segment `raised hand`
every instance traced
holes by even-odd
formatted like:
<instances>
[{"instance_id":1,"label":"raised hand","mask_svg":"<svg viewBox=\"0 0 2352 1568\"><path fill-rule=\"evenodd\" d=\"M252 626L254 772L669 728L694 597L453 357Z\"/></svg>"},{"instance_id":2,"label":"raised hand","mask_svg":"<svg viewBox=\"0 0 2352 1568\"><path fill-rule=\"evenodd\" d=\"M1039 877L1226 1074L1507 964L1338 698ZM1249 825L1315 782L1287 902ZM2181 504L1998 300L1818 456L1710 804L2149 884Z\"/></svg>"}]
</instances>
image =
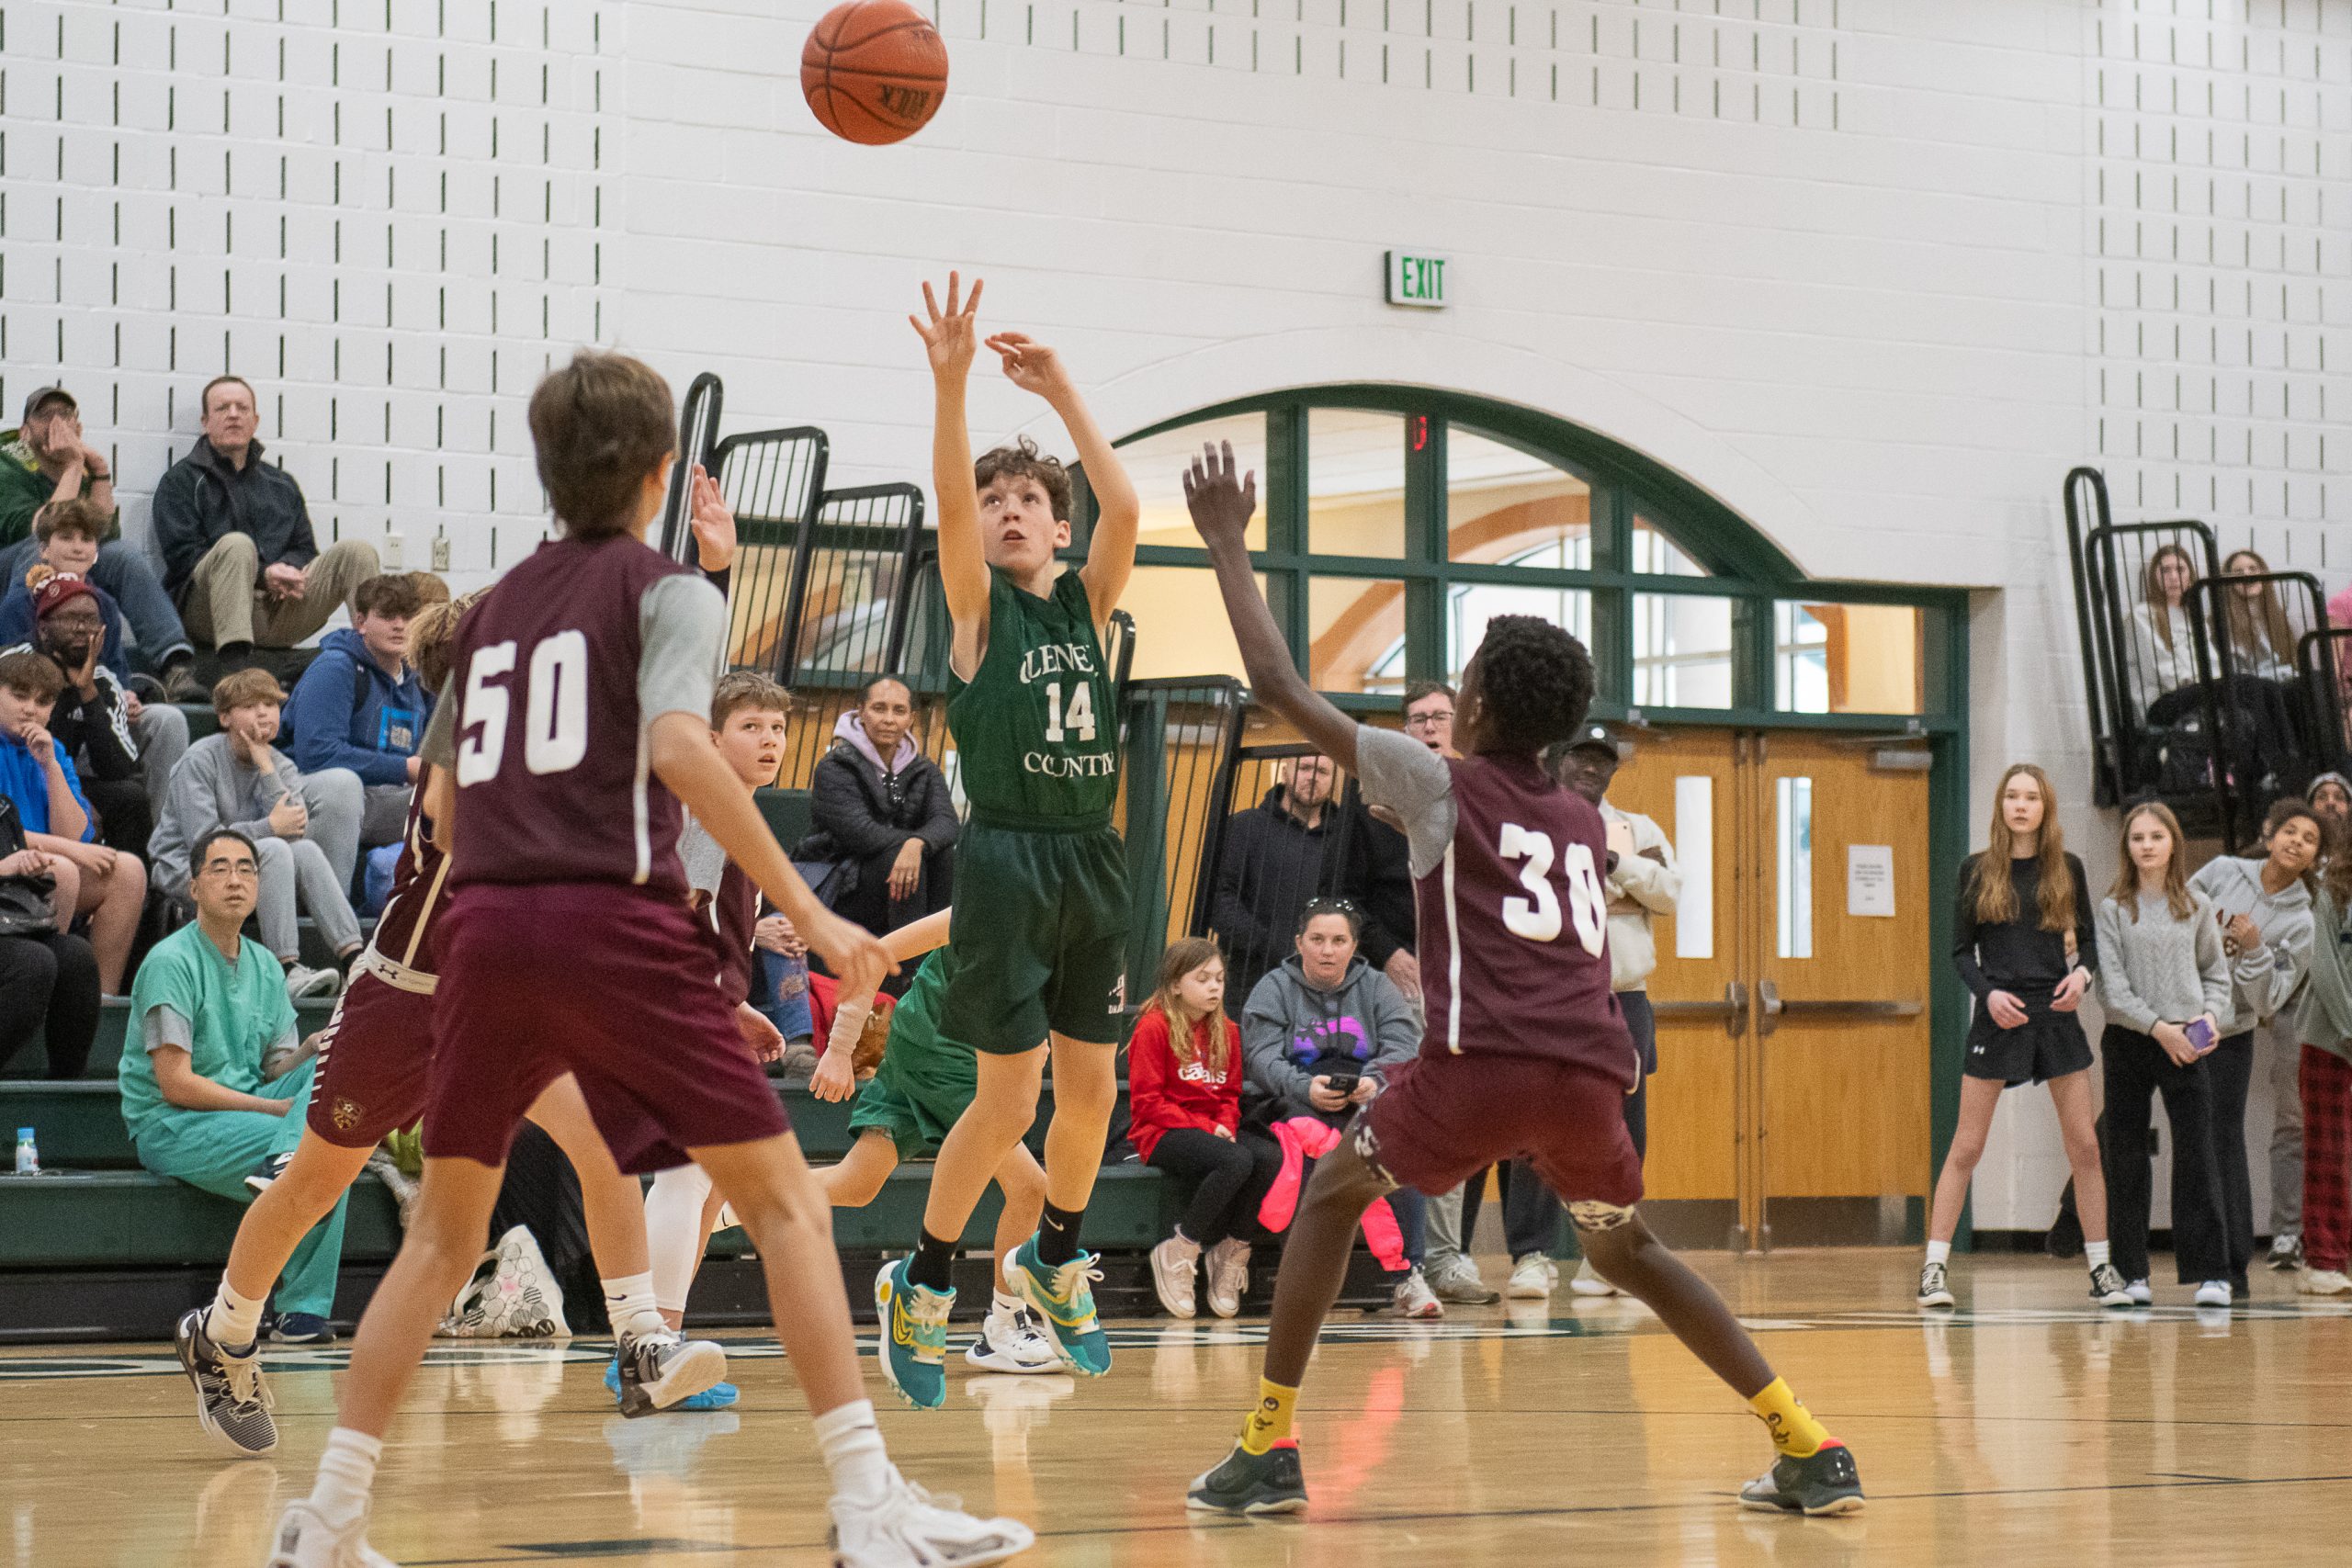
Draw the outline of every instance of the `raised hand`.
<instances>
[{"instance_id":1,"label":"raised hand","mask_svg":"<svg viewBox=\"0 0 2352 1568\"><path fill-rule=\"evenodd\" d=\"M19 737L36 761L45 767L52 762L56 755L53 739L46 725L37 720L30 720L20 730Z\"/></svg>"},{"instance_id":2,"label":"raised hand","mask_svg":"<svg viewBox=\"0 0 2352 1568\"><path fill-rule=\"evenodd\" d=\"M928 320L910 315L909 320L925 344L928 358L936 378L960 380L968 376L978 345L975 317L984 281L976 279L967 299L960 295L960 275L951 270L944 311L940 308L930 281L923 282L922 290Z\"/></svg>"},{"instance_id":3,"label":"raised hand","mask_svg":"<svg viewBox=\"0 0 2352 1568\"><path fill-rule=\"evenodd\" d=\"M1068 390L1070 386L1066 367L1054 349L1014 331L989 335L985 344L1001 356L1004 375L1018 388L1051 400Z\"/></svg>"},{"instance_id":4,"label":"raised hand","mask_svg":"<svg viewBox=\"0 0 2352 1568\"><path fill-rule=\"evenodd\" d=\"M1196 529L1211 547L1223 544L1245 547L1246 529L1257 507L1254 474L1239 471L1229 442L1207 446L1184 474L1184 494Z\"/></svg>"},{"instance_id":5,"label":"raised hand","mask_svg":"<svg viewBox=\"0 0 2352 1568\"><path fill-rule=\"evenodd\" d=\"M690 478L690 528L696 541L699 565L707 571L719 571L730 566L739 546L736 521L715 481L699 463L693 468Z\"/></svg>"}]
</instances>

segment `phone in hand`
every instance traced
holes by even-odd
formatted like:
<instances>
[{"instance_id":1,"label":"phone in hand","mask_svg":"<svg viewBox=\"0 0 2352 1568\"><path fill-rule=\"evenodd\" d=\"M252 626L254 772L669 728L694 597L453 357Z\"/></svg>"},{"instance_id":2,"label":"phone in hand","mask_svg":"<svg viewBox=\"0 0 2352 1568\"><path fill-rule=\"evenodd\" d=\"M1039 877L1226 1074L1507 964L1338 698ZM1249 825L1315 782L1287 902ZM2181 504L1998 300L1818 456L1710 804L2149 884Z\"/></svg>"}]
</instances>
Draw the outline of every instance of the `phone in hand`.
<instances>
[{"instance_id":1,"label":"phone in hand","mask_svg":"<svg viewBox=\"0 0 2352 1568\"><path fill-rule=\"evenodd\" d=\"M1361 1075L1352 1073L1340 1074L1327 1075L1327 1087L1331 1092L1343 1096L1352 1095L1361 1081Z\"/></svg>"},{"instance_id":2,"label":"phone in hand","mask_svg":"<svg viewBox=\"0 0 2352 1568\"><path fill-rule=\"evenodd\" d=\"M2186 1026L2185 1033L2192 1048L2200 1055L2210 1053L2219 1043L2214 1025L2205 1019L2198 1018Z\"/></svg>"}]
</instances>

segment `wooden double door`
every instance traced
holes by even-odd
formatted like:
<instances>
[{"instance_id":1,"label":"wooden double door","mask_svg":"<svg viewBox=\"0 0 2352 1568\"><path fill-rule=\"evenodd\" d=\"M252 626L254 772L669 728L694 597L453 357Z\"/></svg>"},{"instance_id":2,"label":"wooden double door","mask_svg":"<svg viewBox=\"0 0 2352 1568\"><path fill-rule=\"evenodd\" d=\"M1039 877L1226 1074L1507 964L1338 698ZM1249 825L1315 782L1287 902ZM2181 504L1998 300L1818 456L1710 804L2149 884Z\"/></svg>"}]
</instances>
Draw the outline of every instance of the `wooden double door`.
<instances>
[{"instance_id":1,"label":"wooden double door","mask_svg":"<svg viewBox=\"0 0 2352 1568\"><path fill-rule=\"evenodd\" d=\"M1701 729L1640 731L1610 792L1612 804L1653 818L1671 840L1684 874L1679 915L1654 921L1659 964L1647 987L1658 1017L1659 1069L1650 1085L1645 1214L1679 1245L1762 1250L1777 1245L1897 1243L1917 1228L1930 1186L1928 777L1926 748L1878 739Z\"/></svg>"}]
</instances>

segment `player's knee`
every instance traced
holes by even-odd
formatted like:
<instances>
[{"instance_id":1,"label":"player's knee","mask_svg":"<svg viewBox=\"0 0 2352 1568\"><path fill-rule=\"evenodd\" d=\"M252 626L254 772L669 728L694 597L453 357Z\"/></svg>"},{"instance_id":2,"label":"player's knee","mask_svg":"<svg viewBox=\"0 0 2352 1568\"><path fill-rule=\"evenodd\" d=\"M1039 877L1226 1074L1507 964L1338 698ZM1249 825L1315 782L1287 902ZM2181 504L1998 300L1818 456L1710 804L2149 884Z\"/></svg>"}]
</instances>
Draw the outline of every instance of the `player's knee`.
<instances>
[{"instance_id":1,"label":"player's knee","mask_svg":"<svg viewBox=\"0 0 2352 1568\"><path fill-rule=\"evenodd\" d=\"M1984 1153L1986 1141L1984 1133L1963 1130L1955 1134L1948 1152L1947 1162L1964 1171L1974 1169ZM2067 1146L2072 1149L2074 1141L2070 1133L2066 1138Z\"/></svg>"},{"instance_id":2,"label":"player's knee","mask_svg":"<svg viewBox=\"0 0 2352 1568\"><path fill-rule=\"evenodd\" d=\"M143 904L147 887L147 874L145 865L134 856L121 853L116 857L113 868L108 874L108 898L110 902Z\"/></svg>"}]
</instances>

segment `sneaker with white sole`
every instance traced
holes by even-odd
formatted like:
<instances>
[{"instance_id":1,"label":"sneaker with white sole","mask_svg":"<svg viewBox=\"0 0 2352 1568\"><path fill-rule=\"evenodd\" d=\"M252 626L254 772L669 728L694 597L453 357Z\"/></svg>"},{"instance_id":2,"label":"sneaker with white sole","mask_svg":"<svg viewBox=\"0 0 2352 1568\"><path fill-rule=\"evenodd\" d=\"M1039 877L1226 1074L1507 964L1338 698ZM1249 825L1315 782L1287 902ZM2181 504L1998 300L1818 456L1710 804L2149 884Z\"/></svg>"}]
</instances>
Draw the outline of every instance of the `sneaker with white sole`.
<instances>
[{"instance_id":1,"label":"sneaker with white sole","mask_svg":"<svg viewBox=\"0 0 2352 1568\"><path fill-rule=\"evenodd\" d=\"M1444 1316L1444 1309L1430 1288L1421 1269L1414 1267L1393 1288L1393 1306L1397 1315L1409 1319L1436 1319Z\"/></svg>"},{"instance_id":2,"label":"sneaker with white sole","mask_svg":"<svg viewBox=\"0 0 2352 1568\"><path fill-rule=\"evenodd\" d=\"M2232 1286L2227 1280L2204 1281L2198 1286L2193 1298L2194 1305L2227 1307L2232 1304L2233 1297Z\"/></svg>"},{"instance_id":3,"label":"sneaker with white sole","mask_svg":"<svg viewBox=\"0 0 2352 1568\"><path fill-rule=\"evenodd\" d=\"M1102 1278L1099 1255L1083 1251L1061 1265L1045 1265L1039 1254L1040 1237L1035 1235L1005 1259L1000 1271L1009 1287L1026 1297L1066 1367L1081 1377L1106 1376L1112 1363L1112 1351L1097 1315L1090 1285Z\"/></svg>"},{"instance_id":4,"label":"sneaker with white sole","mask_svg":"<svg viewBox=\"0 0 2352 1568\"><path fill-rule=\"evenodd\" d=\"M839 1568L981 1568L1018 1554L1033 1545L1036 1537L1029 1527L1011 1518L980 1518L961 1511L959 1499L947 1495L935 1496L893 1471L889 1488L878 1501L864 1502L836 1496L831 1500L832 1562Z\"/></svg>"},{"instance_id":5,"label":"sneaker with white sole","mask_svg":"<svg viewBox=\"0 0 2352 1568\"><path fill-rule=\"evenodd\" d=\"M1577 1270L1569 1282L1569 1289L1576 1294L1591 1297L1605 1297L1620 1295L1622 1292L1594 1269L1589 1259L1580 1260Z\"/></svg>"},{"instance_id":6,"label":"sneaker with white sole","mask_svg":"<svg viewBox=\"0 0 2352 1568\"><path fill-rule=\"evenodd\" d=\"M1060 1371L1061 1361L1026 1303L1009 1304L1000 1296L984 1322L980 1333L964 1353L967 1363L978 1370L1013 1375L1028 1375Z\"/></svg>"},{"instance_id":7,"label":"sneaker with white sole","mask_svg":"<svg viewBox=\"0 0 2352 1568\"><path fill-rule=\"evenodd\" d=\"M1475 1263L1466 1257L1455 1257L1428 1274L1433 1293L1443 1303L1471 1305L1493 1305L1500 1300L1499 1293L1484 1284Z\"/></svg>"},{"instance_id":8,"label":"sneaker with white sole","mask_svg":"<svg viewBox=\"0 0 2352 1568\"><path fill-rule=\"evenodd\" d=\"M1504 1289L1505 1298L1514 1300L1542 1300L1550 1297L1553 1286L1548 1258L1539 1253L1529 1253L1517 1259Z\"/></svg>"},{"instance_id":9,"label":"sneaker with white sole","mask_svg":"<svg viewBox=\"0 0 2352 1568\"><path fill-rule=\"evenodd\" d=\"M562 1290L526 1226L512 1226L481 1258L436 1332L440 1337L500 1338L568 1337L571 1333L564 1314Z\"/></svg>"},{"instance_id":10,"label":"sneaker with white sole","mask_svg":"<svg viewBox=\"0 0 2352 1568\"><path fill-rule=\"evenodd\" d=\"M265 1568L398 1568L398 1564L368 1546L366 1540L368 1516L365 1510L350 1524L340 1529L330 1524L306 1498L290 1503L281 1515L272 1539L272 1549Z\"/></svg>"},{"instance_id":11,"label":"sneaker with white sole","mask_svg":"<svg viewBox=\"0 0 2352 1568\"><path fill-rule=\"evenodd\" d=\"M2341 1270L2315 1269L2306 1268L2300 1276L2296 1287L2299 1293L2320 1296L2335 1296L2352 1293L2352 1279Z\"/></svg>"},{"instance_id":12,"label":"sneaker with white sole","mask_svg":"<svg viewBox=\"0 0 2352 1568\"><path fill-rule=\"evenodd\" d=\"M297 963L287 966L285 974L286 989L290 999L321 998L334 996L341 987L341 976L332 968L317 969Z\"/></svg>"},{"instance_id":13,"label":"sneaker with white sole","mask_svg":"<svg viewBox=\"0 0 2352 1568\"><path fill-rule=\"evenodd\" d=\"M2267 1257L2267 1266L2274 1270L2288 1271L2299 1269L2303 1266L2303 1252L2301 1235L2291 1232L2283 1232L2274 1236Z\"/></svg>"},{"instance_id":14,"label":"sneaker with white sole","mask_svg":"<svg viewBox=\"0 0 2352 1568\"><path fill-rule=\"evenodd\" d=\"M888 1383L902 1400L913 1408L936 1409L944 1404L944 1362L946 1327L956 1292L940 1292L906 1279L909 1259L902 1258L885 1264L876 1274L874 1291L881 1331L877 1340L877 1361Z\"/></svg>"},{"instance_id":15,"label":"sneaker with white sole","mask_svg":"<svg viewBox=\"0 0 2352 1568\"><path fill-rule=\"evenodd\" d=\"M685 1341L674 1331L665 1329L660 1333L622 1337L616 1344L617 1381L617 1408L623 1416L635 1418L678 1406L723 1382L728 1363L722 1348L710 1341Z\"/></svg>"},{"instance_id":16,"label":"sneaker with white sole","mask_svg":"<svg viewBox=\"0 0 2352 1568\"><path fill-rule=\"evenodd\" d=\"M2089 1294L2094 1303L2109 1307L2128 1307L2135 1304L2127 1283L2111 1263L2102 1263L2091 1269Z\"/></svg>"},{"instance_id":17,"label":"sneaker with white sole","mask_svg":"<svg viewBox=\"0 0 2352 1568\"><path fill-rule=\"evenodd\" d=\"M2125 1292L2132 1304L2138 1306L2151 1305L2153 1302L2152 1286L2147 1279L2130 1280L2125 1286Z\"/></svg>"},{"instance_id":18,"label":"sneaker with white sole","mask_svg":"<svg viewBox=\"0 0 2352 1568\"><path fill-rule=\"evenodd\" d=\"M1918 1306L1928 1308L1950 1308L1956 1305L1956 1299L1950 1288L1947 1263L1938 1260L1930 1260L1923 1264L1915 1301Z\"/></svg>"},{"instance_id":19,"label":"sneaker with white sole","mask_svg":"<svg viewBox=\"0 0 2352 1568\"><path fill-rule=\"evenodd\" d=\"M272 1415L273 1402L263 1373L257 1343L234 1355L214 1342L205 1329L209 1309L198 1306L182 1314L175 1327L175 1348L181 1365L197 1393L198 1425L215 1445L238 1457L263 1457L276 1450L278 1439Z\"/></svg>"},{"instance_id":20,"label":"sneaker with white sole","mask_svg":"<svg viewBox=\"0 0 2352 1568\"><path fill-rule=\"evenodd\" d=\"M1156 1293L1163 1309L1175 1318L1188 1319L1197 1315L1197 1276L1202 1249L1198 1245L1179 1234L1162 1240L1150 1250L1149 1258Z\"/></svg>"},{"instance_id":21,"label":"sneaker with white sole","mask_svg":"<svg viewBox=\"0 0 2352 1568\"><path fill-rule=\"evenodd\" d=\"M244 1179L244 1186L257 1193L266 1192L284 1172L292 1160L292 1151L283 1151L265 1156Z\"/></svg>"},{"instance_id":22,"label":"sneaker with white sole","mask_svg":"<svg viewBox=\"0 0 2352 1568\"><path fill-rule=\"evenodd\" d=\"M1210 1311L1220 1319L1237 1316L1249 1288L1249 1267L1252 1251L1251 1243L1230 1237L1209 1248L1206 1257L1206 1292Z\"/></svg>"}]
</instances>

